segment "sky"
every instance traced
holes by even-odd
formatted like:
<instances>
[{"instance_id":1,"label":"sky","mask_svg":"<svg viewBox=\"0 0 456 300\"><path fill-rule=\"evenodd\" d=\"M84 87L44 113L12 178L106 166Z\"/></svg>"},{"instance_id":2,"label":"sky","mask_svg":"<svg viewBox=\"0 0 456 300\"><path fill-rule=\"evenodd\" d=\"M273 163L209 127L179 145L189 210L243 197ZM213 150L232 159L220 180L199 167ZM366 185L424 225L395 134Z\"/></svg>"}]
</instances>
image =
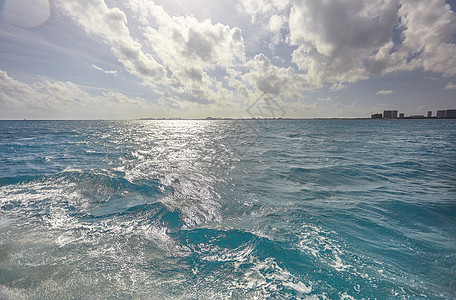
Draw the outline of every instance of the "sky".
<instances>
[{"instance_id":1,"label":"sky","mask_svg":"<svg viewBox=\"0 0 456 300\"><path fill-rule=\"evenodd\" d=\"M304 118L364 117L388 109L396 109L408 115L427 115L427 111L456 108L456 0L226 0L6 0L0 0L0 119L93 119L267 117Z\"/></svg>"}]
</instances>

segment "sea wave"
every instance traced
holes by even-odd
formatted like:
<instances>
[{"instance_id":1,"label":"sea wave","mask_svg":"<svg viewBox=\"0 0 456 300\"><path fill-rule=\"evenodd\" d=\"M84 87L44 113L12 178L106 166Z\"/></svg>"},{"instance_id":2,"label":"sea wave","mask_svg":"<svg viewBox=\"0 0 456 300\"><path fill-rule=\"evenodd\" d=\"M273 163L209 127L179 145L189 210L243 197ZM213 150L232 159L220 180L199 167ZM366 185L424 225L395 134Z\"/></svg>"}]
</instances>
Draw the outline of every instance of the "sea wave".
<instances>
[{"instance_id":1,"label":"sea wave","mask_svg":"<svg viewBox=\"0 0 456 300\"><path fill-rule=\"evenodd\" d=\"M456 192L454 163L456 144L453 120L408 120L400 123L363 120L284 120L200 121L124 121L0 122L0 173L0 298L13 299L247 299L451 299L455 297L455 261Z\"/></svg>"}]
</instances>

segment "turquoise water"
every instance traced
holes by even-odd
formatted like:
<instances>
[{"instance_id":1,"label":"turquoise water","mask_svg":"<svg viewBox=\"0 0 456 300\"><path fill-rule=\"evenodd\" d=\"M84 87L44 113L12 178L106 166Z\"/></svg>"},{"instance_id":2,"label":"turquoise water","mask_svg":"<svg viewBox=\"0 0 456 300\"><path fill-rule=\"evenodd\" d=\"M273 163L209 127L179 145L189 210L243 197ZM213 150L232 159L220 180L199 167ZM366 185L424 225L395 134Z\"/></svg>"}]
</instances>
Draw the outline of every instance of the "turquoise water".
<instances>
[{"instance_id":1,"label":"turquoise water","mask_svg":"<svg viewBox=\"0 0 456 300\"><path fill-rule=\"evenodd\" d=\"M11 299L379 299L456 299L456 120L346 120L152 121L0 121L0 298Z\"/></svg>"}]
</instances>

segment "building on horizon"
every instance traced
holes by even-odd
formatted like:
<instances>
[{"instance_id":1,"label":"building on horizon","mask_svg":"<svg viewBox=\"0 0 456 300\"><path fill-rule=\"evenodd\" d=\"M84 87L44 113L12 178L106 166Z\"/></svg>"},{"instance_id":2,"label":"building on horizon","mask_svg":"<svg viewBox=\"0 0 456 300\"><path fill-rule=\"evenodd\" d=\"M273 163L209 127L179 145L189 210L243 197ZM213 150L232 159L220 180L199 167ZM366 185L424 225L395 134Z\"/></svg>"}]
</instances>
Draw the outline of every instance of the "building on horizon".
<instances>
[{"instance_id":1,"label":"building on horizon","mask_svg":"<svg viewBox=\"0 0 456 300\"><path fill-rule=\"evenodd\" d=\"M398 110L384 110L383 115L381 114L383 113L375 113L371 114L371 119L421 119L426 118L430 119L435 118L456 119L456 109L449 109L445 110L437 110L437 114L433 117L432 115L432 111L427 111L427 116L425 115L413 115L406 117L405 117L404 113L399 113L399 117L398 114Z\"/></svg>"},{"instance_id":2,"label":"building on horizon","mask_svg":"<svg viewBox=\"0 0 456 300\"><path fill-rule=\"evenodd\" d=\"M456 109L449 109L445 110L438 110L437 113L437 118L456 118Z\"/></svg>"},{"instance_id":3,"label":"building on horizon","mask_svg":"<svg viewBox=\"0 0 456 300\"><path fill-rule=\"evenodd\" d=\"M372 114L371 117L373 119L382 119L382 117L383 117L381 113L375 113L377 114Z\"/></svg>"},{"instance_id":4,"label":"building on horizon","mask_svg":"<svg viewBox=\"0 0 456 300\"><path fill-rule=\"evenodd\" d=\"M456 118L456 109L449 109L447 110L446 111L446 118Z\"/></svg>"},{"instance_id":5,"label":"building on horizon","mask_svg":"<svg viewBox=\"0 0 456 300\"><path fill-rule=\"evenodd\" d=\"M398 111L396 110L384 110L383 117L383 119L397 119L398 113Z\"/></svg>"}]
</instances>

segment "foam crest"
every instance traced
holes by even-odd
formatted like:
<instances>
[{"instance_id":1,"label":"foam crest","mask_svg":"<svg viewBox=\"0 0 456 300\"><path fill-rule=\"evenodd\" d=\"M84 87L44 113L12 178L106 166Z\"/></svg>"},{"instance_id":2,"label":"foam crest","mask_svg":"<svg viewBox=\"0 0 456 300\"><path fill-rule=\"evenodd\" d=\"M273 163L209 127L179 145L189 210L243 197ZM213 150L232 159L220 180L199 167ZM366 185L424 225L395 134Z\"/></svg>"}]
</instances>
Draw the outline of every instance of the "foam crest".
<instances>
[{"instance_id":1,"label":"foam crest","mask_svg":"<svg viewBox=\"0 0 456 300\"><path fill-rule=\"evenodd\" d=\"M260 292L261 296L265 298L276 297L279 295L288 295L288 298L293 296L300 298L312 292L312 286L305 285L289 272L278 265L273 258L268 258L264 260L260 260L254 257L249 260L252 265L244 274L244 280L240 282L240 287L247 290L255 290ZM295 293L286 292L291 289Z\"/></svg>"},{"instance_id":2,"label":"foam crest","mask_svg":"<svg viewBox=\"0 0 456 300\"><path fill-rule=\"evenodd\" d=\"M353 269L353 266L344 261L343 257L345 256L343 248L344 244L334 231L324 230L320 227L313 225L304 225L300 237L299 248L303 251L310 254L323 263L330 266L339 272L345 272Z\"/></svg>"}]
</instances>

